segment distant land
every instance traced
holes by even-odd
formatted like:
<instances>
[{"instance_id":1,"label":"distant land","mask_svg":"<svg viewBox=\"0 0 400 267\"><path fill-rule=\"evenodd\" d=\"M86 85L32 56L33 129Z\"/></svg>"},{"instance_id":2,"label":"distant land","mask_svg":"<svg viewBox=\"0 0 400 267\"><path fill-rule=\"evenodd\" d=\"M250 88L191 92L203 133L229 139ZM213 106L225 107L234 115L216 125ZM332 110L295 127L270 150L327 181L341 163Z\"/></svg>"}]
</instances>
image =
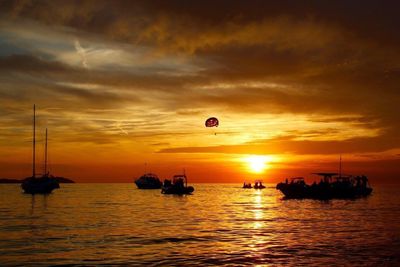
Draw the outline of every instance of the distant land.
<instances>
[{"instance_id":1,"label":"distant land","mask_svg":"<svg viewBox=\"0 0 400 267\"><path fill-rule=\"evenodd\" d=\"M22 183L24 180L29 178L31 177L26 177L28 178L20 179L16 179L0 178L0 185L1 183L5 184ZM62 177L53 177L60 183L75 183L74 181L68 178Z\"/></svg>"}]
</instances>

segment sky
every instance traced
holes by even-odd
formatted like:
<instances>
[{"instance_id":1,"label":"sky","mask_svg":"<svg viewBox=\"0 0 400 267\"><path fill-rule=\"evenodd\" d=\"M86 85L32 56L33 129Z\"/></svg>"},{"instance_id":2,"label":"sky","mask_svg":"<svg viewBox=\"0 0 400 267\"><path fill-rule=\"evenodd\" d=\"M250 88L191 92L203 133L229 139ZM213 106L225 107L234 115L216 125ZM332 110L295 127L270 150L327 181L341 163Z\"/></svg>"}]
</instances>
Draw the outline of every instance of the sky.
<instances>
[{"instance_id":1,"label":"sky","mask_svg":"<svg viewBox=\"0 0 400 267\"><path fill-rule=\"evenodd\" d=\"M241 182L261 179L265 182L277 182L291 176L305 176L312 180L312 172L322 171L337 172L341 155L343 173L369 175L371 183L400 183L400 28L399 1L160 1L2 1L0 5L0 177L21 178L32 174L32 106L36 103L37 117L37 168L39 174L43 164L45 127L49 132L49 159L51 172L55 175L69 177L78 182L128 182L148 171L156 173L163 179L185 171L190 182ZM218 117L220 127L208 128L203 124L208 117Z\"/></svg>"}]
</instances>

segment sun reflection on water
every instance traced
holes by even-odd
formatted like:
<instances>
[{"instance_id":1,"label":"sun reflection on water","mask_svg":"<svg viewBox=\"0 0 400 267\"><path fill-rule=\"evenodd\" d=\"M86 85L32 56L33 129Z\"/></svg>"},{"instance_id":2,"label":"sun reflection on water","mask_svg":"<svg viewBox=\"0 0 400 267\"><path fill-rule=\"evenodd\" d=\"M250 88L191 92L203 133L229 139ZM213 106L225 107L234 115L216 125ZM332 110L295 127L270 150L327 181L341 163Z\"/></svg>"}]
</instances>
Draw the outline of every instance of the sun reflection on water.
<instances>
[{"instance_id":1,"label":"sun reflection on water","mask_svg":"<svg viewBox=\"0 0 400 267\"><path fill-rule=\"evenodd\" d=\"M254 207L252 210L254 218L253 228L255 229L259 229L263 226L261 222L264 216L262 199L262 194L261 190L256 190L254 196L253 200L254 202Z\"/></svg>"}]
</instances>

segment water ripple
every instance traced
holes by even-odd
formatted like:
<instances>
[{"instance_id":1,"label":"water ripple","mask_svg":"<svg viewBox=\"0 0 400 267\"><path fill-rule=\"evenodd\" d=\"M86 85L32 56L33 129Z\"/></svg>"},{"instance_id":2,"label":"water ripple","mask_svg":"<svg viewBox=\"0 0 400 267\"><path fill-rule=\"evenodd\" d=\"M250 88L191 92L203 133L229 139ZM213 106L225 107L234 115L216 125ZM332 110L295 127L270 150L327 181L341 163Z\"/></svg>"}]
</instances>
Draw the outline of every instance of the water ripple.
<instances>
[{"instance_id":1,"label":"water ripple","mask_svg":"<svg viewBox=\"0 0 400 267\"><path fill-rule=\"evenodd\" d=\"M382 187L374 190L374 195L365 199L346 201L282 200L281 195L271 185L263 190L243 190L234 185L195 185L196 189L194 195L181 197L161 195L158 190L136 190L132 184L70 184L48 196L28 196L20 193L19 187L12 185L0 185L0 265L71 266L93 265L98 266L207 266L216 265L239 266L269 265L278 266L400 266L400 209L400 198L394 187Z\"/></svg>"}]
</instances>

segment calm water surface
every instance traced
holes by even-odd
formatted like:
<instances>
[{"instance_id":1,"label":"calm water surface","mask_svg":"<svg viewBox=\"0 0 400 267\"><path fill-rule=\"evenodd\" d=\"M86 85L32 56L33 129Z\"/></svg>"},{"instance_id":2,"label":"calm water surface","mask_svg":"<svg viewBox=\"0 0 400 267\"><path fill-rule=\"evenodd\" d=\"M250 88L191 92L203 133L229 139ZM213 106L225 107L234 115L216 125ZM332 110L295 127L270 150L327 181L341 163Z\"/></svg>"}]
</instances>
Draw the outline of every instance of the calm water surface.
<instances>
[{"instance_id":1,"label":"calm water surface","mask_svg":"<svg viewBox=\"0 0 400 267\"><path fill-rule=\"evenodd\" d=\"M184 197L161 195L159 190L138 190L131 184L63 184L61 189L48 196L33 196L22 194L19 185L0 185L0 265L130 265L169 266L206 265L327 266L400 266L400 196L397 186L376 186L372 196L354 201L340 200L325 202L313 200L282 200L280 192L271 187L263 190L241 189L239 184L195 184L195 193Z\"/></svg>"}]
</instances>

